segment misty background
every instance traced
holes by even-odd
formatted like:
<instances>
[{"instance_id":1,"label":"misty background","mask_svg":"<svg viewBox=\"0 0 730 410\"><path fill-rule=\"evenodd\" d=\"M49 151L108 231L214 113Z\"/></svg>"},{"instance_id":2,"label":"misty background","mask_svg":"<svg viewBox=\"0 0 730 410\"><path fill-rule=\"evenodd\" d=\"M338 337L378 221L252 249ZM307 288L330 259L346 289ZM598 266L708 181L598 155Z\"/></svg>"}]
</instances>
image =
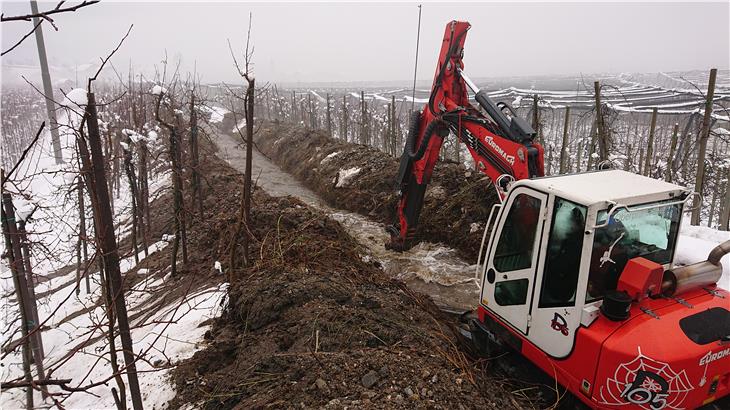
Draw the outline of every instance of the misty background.
<instances>
[{"instance_id":1,"label":"misty background","mask_svg":"<svg viewBox=\"0 0 730 410\"><path fill-rule=\"evenodd\" d=\"M239 56L245 44L249 13L253 13L252 40L255 47L254 62L257 79L288 85L309 82L403 82L412 81L418 17L418 3L230 3L174 2L153 3L104 1L73 13L65 13L55 17L58 32L44 22L43 27L53 81L84 79L98 67L100 57L106 56L116 45L132 23L132 33L112 60L117 71L125 77L131 63L135 71L152 79L166 52L171 66L180 61L180 72L197 71L203 83L240 81L227 48L229 38ZM727 2L703 3L613 3L423 3L418 79L430 83L446 23L453 19L466 20L473 24L465 43L465 71L475 78L544 75L570 75L598 73L678 71L729 67L730 10ZM22 75L33 81L40 79L35 39L31 36L19 47L2 59L2 85L23 84ZM31 22L2 23L2 49L9 48L33 27ZM7 15L30 13L29 1L2 1L2 12ZM57 3L39 2L40 10L51 8Z\"/></svg>"}]
</instances>

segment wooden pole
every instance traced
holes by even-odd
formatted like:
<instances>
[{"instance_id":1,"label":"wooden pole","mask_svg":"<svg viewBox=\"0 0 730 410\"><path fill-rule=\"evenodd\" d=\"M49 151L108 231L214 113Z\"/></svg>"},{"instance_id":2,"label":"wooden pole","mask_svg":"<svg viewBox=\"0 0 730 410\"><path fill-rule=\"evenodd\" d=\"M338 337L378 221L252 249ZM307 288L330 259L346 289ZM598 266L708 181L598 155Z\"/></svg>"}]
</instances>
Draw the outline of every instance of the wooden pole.
<instances>
[{"instance_id":1,"label":"wooden pole","mask_svg":"<svg viewBox=\"0 0 730 410\"><path fill-rule=\"evenodd\" d=\"M56 164L63 164L62 150L59 136L58 127L55 114L55 108L53 88L50 77L43 33L43 27L40 23L39 17L33 17L33 25L38 27L34 31L38 52L47 113L49 119L52 147ZM35 16L39 13L36 0L30 0L31 10Z\"/></svg>"},{"instance_id":2,"label":"wooden pole","mask_svg":"<svg viewBox=\"0 0 730 410\"><path fill-rule=\"evenodd\" d=\"M328 92L326 95L326 114L327 132L330 137L334 136L333 135L332 131L331 109L330 100L330 95Z\"/></svg>"},{"instance_id":3,"label":"wooden pole","mask_svg":"<svg viewBox=\"0 0 730 410\"><path fill-rule=\"evenodd\" d=\"M651 175L652 165L653 149L658 109L654 106L652 113L651 122L646 153L645 157L644 168L643 166L644 171L643 175L649 176Z\"/></svg>"},{"instance_id":4,"label":"wooden pole","mask_svg":"<svg viewBox=\"0 0 730 410\"><path fill-rule=\"evenodd\" d=\"M560 167L559 171L561 175L566 172L566 168L568 153L568 145L569 141L568 134L569 128L570 108L571 107L567 106L565 112L564 128L563 133L562 144L560 158Z\"/></svg>"},{"instance_id":5,"label":"wooden pole","mask_svg":"<svg viewBox=\"0 0 730 410\"><path fill-rule=\"evenodd\" d=\"M361 113L360 136L360 144L367 145L368 141L367 142L366 127L366 108L364 96L364 91L361 91L360 96L361 94Z\"/></svg>"},{"instance_id":6,"label":"wooden pole","mask_svg":"<svg viewBox=\"0 0 730 410\"><path fill-rule=\"evenodd\" d=\"M538 100L538 95L534 93L533 98L533 105L532 120L532 124L533 128L537 134L535 140L539 142L541 141L541 135L539 132L540 124L540 120Z\"/></svg>"},{"instance_id":7,"label":"wooden pole","mask_svg":"<svg viewBox=\"0 0 730 410\"><path fill-rule=\"evenodd\" d=\"M599 152L599 161L603 161L608 159L608 136L604 121L601 99L600 82L595 80L594 85L595 100L596 118L597 136Z\"/></svg>"},{"instance_id":8,"label":"wooden pole","mask_svg":"<svg viewBox=\"0 0 730 410\"><path fill-rule=\"evenodd\" d=\"M347 94L343 95L342 108L342 116L341 133L340 137L343 141L348 142L348 115L347 98Z\"/></svg>"},{"instance_id":9,"label":"wooden pole","mask_svg":"<svg viewBox=\"0 0 730 410\"><path fill-rule=\"evenodd\" d=\"M678 133L679 123L675 123L674 126L670 144L670 148L669 153L667 159L667 164L665 174L665 180L668 182L672 182L672 170L674 158L678 140Z\"/></svg>"},{"instance_id":10,"label":"wooden pole","mask_svg":"<svg viewBox=\"0 0 730 410\"><path fill-rule=\"evenodd\" d=\"M713 106L715 82L716 82L717 69L713 68L710 72L707 95L705 105L705 109L700 136L697 160L697 173L695 183L695 191L702 195L705 181L705 159L710 129L712 110ZM692 212L691 221L691 225L699 225L701 210L701 205L695 208Z\"/></svg>"},{"instance_id":11,"label":"wooden pole","mask_svg":"<svg viewBox=\"0 0 730 410\"><path fill-rule=\"evenodd\" d=\"M719 229L725 231L730 230L730 168L725 168L724 199L720 210L719 223Z\"/></svg>"}]
</instances>

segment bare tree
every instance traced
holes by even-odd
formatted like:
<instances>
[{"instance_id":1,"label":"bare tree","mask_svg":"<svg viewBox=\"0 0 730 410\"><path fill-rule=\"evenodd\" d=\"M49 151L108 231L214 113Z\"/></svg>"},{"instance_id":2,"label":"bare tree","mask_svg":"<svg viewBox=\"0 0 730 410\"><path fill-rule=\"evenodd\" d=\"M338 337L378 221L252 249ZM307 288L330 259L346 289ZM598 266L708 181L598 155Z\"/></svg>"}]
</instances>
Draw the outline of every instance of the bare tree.
<instances>
[{"instance_id":1,"label":"bare tree","mask_svg":"<svg viewBox=\"0 0 730 410\"><path fill-rule=\"evenodd\" d=\"M246 159L244 181L244 190L238 220L231 242L229 254L229 279L232 283L235 278L236 255L236 241L244 227L243 262L247 267L249 260L249 245L250 235L249 230L252 187L252 156L254 127L255 81L252 60L254 49L251 40L252 13L250 13L244 57L244 64L243 68L239 65L229 41L229 48L235 66L240 76L245 80L247 85L244 102L246 133L245 137L246 151Z\"/></svg>"}]
</instances>

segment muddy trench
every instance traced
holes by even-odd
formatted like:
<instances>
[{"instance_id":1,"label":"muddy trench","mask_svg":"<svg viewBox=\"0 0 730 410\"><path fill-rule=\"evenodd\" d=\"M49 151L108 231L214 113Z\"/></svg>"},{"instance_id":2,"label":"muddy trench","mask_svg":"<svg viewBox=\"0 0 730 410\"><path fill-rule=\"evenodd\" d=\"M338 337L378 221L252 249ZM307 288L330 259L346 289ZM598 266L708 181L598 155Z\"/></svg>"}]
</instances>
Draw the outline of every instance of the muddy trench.
<instances>
[{"instance_id":1,"label":"muddy trench","mask_svg":"<svg viewBox=\"0 0 730 410\"><path fill-rule=\"evenodd\" d=\"M441 243L421 242L406 252L397 252L386 250L384 245L389 237L385 230L385 224L357 213L328 206L327 201L281 168L256 149L253 150L252 175L257 185L273 196L293 196L329 215L333 219L341 223L347 232L369 251L371 257L375 259L389 277L403 281L410 289L430 296L439 308L448 312L461 313L475 308L479 292L479 283L475 276L476 265L471 263L457 250ZM235 169L242 172L245 168L245 150L238 135L231 135L212 128L210 133L219 150L219 156Z\"/></svg>"}]
</instances>

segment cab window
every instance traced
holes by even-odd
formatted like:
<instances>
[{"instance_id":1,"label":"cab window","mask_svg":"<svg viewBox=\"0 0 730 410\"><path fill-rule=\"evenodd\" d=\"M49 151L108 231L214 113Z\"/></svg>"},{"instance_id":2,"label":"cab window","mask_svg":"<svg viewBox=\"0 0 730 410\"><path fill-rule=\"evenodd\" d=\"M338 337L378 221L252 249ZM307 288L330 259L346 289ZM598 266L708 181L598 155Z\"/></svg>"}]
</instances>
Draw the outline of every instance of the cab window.
<instances>
[{"instance_id":1,"label":"cab window","mask_svg":"<svg viewBox=\"0 0 730 410\"><path fill-rule=\"evenodd\" d=\"M551 227L539 303L539 308L575 306L577 285L580 266L586 216L587 210L584 206L556 197L554 204Z\"/></svg>"},{"instance_id":2,"label":"cab window","mask_svg":"<svg viewBox=\"0 0 730 410\"><path fill-rule=\"evenodd\" d=\"M637 257L642 257L663 265L671 263L678 233L681 210L681 204L672 204L643 210L620 209L613 213L605 226L595 230L586 301L591 302L602 298L607 290L616 290L619 278L628 260ZM606 223L608 211L600 211L597 217L597 224Z\"/></svg>"},{"instance_id":3,"label":"cab window","mask_svg":"<svg viewBox=\"0 0 730 410\"><path fill-rule=\"evenodd\" d=\"M532 264L535 238L538 227L539 216L541 205L541 200L527 194L521 193L515 197L501 232L495 252L493 263L495 270L502 272L507 272L529 268Z\"/></svg>"}]
</instances>

